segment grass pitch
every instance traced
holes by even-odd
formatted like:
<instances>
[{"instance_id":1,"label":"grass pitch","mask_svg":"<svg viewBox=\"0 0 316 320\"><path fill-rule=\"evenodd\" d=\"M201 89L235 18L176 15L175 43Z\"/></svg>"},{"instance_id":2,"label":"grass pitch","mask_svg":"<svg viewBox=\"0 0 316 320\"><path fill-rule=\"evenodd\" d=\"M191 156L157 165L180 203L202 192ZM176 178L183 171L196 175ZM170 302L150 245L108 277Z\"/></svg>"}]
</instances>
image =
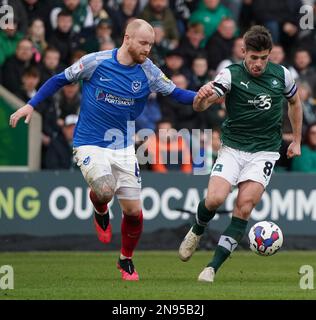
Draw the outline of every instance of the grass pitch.
<instances>
[{"instance_id":1,"label":"grass pitch","mask_svg":"<svg viewBox=\"0 0 316 320\"><path fill-rule=\"evenodd\" d=\"M270 257L260 257L248 251L236 251L219 271L213 284L196 282L197 276L210 259L212 253L204 251L197 252L189 262L184 263L179 260L176 251L139 251L135 254L134 262L141 278L140 282L126 282L121 280L119 272L116 268L118 252L41 252L19 253L0 253L0 265L11 265L14 269L14 290L0 290L0 299L117 299L121 300L134 299L173 299L177 300L190 299L208 300L221 299L283 299L316 299L316 271L314 274L315 289L309 290L302 290L299 285L301 277L299 270L302 265L310 265L316 270L316 252L310 251L299 251L280 252Z\"/></svg>"}]
</instances>

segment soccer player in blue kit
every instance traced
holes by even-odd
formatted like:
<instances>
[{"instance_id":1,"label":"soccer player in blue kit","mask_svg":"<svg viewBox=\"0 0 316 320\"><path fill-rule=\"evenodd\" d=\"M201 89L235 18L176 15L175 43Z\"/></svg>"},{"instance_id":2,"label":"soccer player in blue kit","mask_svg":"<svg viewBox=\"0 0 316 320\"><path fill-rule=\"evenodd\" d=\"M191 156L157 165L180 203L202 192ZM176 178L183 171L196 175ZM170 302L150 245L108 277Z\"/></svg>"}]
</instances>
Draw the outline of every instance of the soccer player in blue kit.
<instances>
[{"instance_id":1,"label":"soccer player in blue kit","mask_svg":"<svg viewBox=\"0 0 316 320\"><path fill-rule=\"evenodd\" d=\"M34 109L41 101L54 94L62 87L72 82L83 80L82 97L79 118L74 135L74 150L75 158L87 183L91 187L90 198L94 206L94 222L99 240L104 243L108 243L111 239L112 234L107 205L116 194L123 213L121 228L121 251L117 266L121 273L123 280L140 280L132 260L133 254L143 229L143 218L140 195L141 183L132 135L128 134L130 121L134 121L143 110L148 95L152 92L159 92L165 95L169 95L179 102L185 104L192 104L196 93L191 91L177 88L148 57L154 41L154 29L145 21L137 18L127 25L122 45L117 49L92 53L85 56L59 74L52 77L42 86L34 97L24 106L10 116L10 126L15 127L20 118L25 117L25 122L29 123Z\"/></svg>"}]
</instances>

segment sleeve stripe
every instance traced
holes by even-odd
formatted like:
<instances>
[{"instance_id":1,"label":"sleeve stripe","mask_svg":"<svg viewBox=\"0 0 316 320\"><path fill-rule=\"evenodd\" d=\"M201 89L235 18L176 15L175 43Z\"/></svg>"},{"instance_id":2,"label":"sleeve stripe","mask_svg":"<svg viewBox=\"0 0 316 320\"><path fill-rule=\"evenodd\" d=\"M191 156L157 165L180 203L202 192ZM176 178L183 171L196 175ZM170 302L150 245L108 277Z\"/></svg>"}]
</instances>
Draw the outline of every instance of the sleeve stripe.
<instances>
[{"instance_id":1,"label":"sleeve stripe","mask_svg":"<svg viewBox=\"0 0 316 320\"><path fill-rule=\"evenodd\" d=\"M288 99L289 99L293 97L296 93L297 92L297 88L295 85L295 89L294 92L290 93L292 94L286 95L287 100Z\"/></svg>"},{"instance_id":2,"label":"sleeve stripe","mask_svg":"<svg viewBox=\"0 0 316 320\"><path fill-rule=\"evenodd\" d=\"M218 83L214 83L214 89L216 92L220 97L226 95L224 94L228 91L222 84Z\"/></svg>"},{"instance_id":3,"label":"sleeve stripe","mask_svg":"<svg viewBox=\"0 0 316 320\"><path fill-rule=\"evenodd\" d=\"M216 94L220 97L224 96L224 93L221 89L214 87L214 90Z\"/></svg>"},{"instance_id":4,"label":"sleeve stripe","mask_svg":"<svg viewBox=\"0 0 316 320\"><path fill-rule=\"evenodd\" d=\"M283 94L286 95L290 94L292 90L296 87L296 84L294 83L290 90L287 92Z\"/></svg>"}]
</instances>

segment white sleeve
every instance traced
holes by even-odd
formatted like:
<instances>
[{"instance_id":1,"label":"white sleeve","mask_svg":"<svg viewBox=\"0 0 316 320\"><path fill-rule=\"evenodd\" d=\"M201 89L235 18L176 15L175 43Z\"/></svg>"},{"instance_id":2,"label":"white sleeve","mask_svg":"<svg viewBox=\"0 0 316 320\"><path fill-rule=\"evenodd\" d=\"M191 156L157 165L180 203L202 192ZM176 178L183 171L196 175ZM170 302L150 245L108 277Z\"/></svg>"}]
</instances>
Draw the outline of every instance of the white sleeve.
<instances>
[{"instance_id":1,"label":"white sleeve","mask_svg":"<svg viewBox=\"0 0 316 320\"><path fill-rule=\"evenodd\" d=\"M75 82L73 81L84 80L88 80L91 76L97 66L96 54L95 53L91 53L89 54L84 56L77 61L65 70L65 75L68 81Z\"/></svg>"},{"instance_id":2,"label":"white sleeve","mask_svg":"<svg viewBox=\"0 0 316 320\"><path fill-rule=\"evenodd\" d=\"M222 97L231 90L231 73L229 69L227 68L225 68L216 76L213 82L214 88L215 91L218 96L218 97Z\"/></svg>"},{"instance_id":3,"label":"white sleeve","mask_svg":"<svg viewBox=\"0 0 316 320\"><path fill-rule=\"evenodd\" d=\"M284 70L285 86L284 92L283 93L286 99L290 99L291 98L295 95L297 91L297 87L295 82L289 70L283 66L282 66Z\"/></svg>"},{"instance_id":4,"label":"white sleeve","mask_svg":"<svg viewBox=\"0 0 316 320\"><path fill-rule=\"evenodd\" d=\"M80 80L89 80L95 70L102 60L99 58L104 58L100 55L104 55L107 54L102 52L98 52L96 53L91 53L82 57L72 65L69 67L65 69L65 75L68 81L72 82Z\"/></svg>"}]
</instances>

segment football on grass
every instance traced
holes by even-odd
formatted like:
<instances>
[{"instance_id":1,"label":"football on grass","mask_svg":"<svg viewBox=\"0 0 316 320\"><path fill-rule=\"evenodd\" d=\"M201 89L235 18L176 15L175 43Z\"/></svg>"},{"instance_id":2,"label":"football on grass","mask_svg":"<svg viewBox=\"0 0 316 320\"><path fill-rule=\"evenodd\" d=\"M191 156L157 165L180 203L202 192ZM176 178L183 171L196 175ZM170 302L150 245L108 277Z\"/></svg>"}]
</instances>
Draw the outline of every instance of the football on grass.
<instances>
[{"instance_id":1,"label":"football on grass","mask_svg":"<svg viewBox=\"0 0 316 320\"><path fill-rule=\"evenodd\" d=\"M279 226L272 222L268 221L261 221L252 226L248 234L250 249L259 255L265 256L269 256L274 254L282 247L283 241L283 234Z\"/></svg>"}]
</instances>

